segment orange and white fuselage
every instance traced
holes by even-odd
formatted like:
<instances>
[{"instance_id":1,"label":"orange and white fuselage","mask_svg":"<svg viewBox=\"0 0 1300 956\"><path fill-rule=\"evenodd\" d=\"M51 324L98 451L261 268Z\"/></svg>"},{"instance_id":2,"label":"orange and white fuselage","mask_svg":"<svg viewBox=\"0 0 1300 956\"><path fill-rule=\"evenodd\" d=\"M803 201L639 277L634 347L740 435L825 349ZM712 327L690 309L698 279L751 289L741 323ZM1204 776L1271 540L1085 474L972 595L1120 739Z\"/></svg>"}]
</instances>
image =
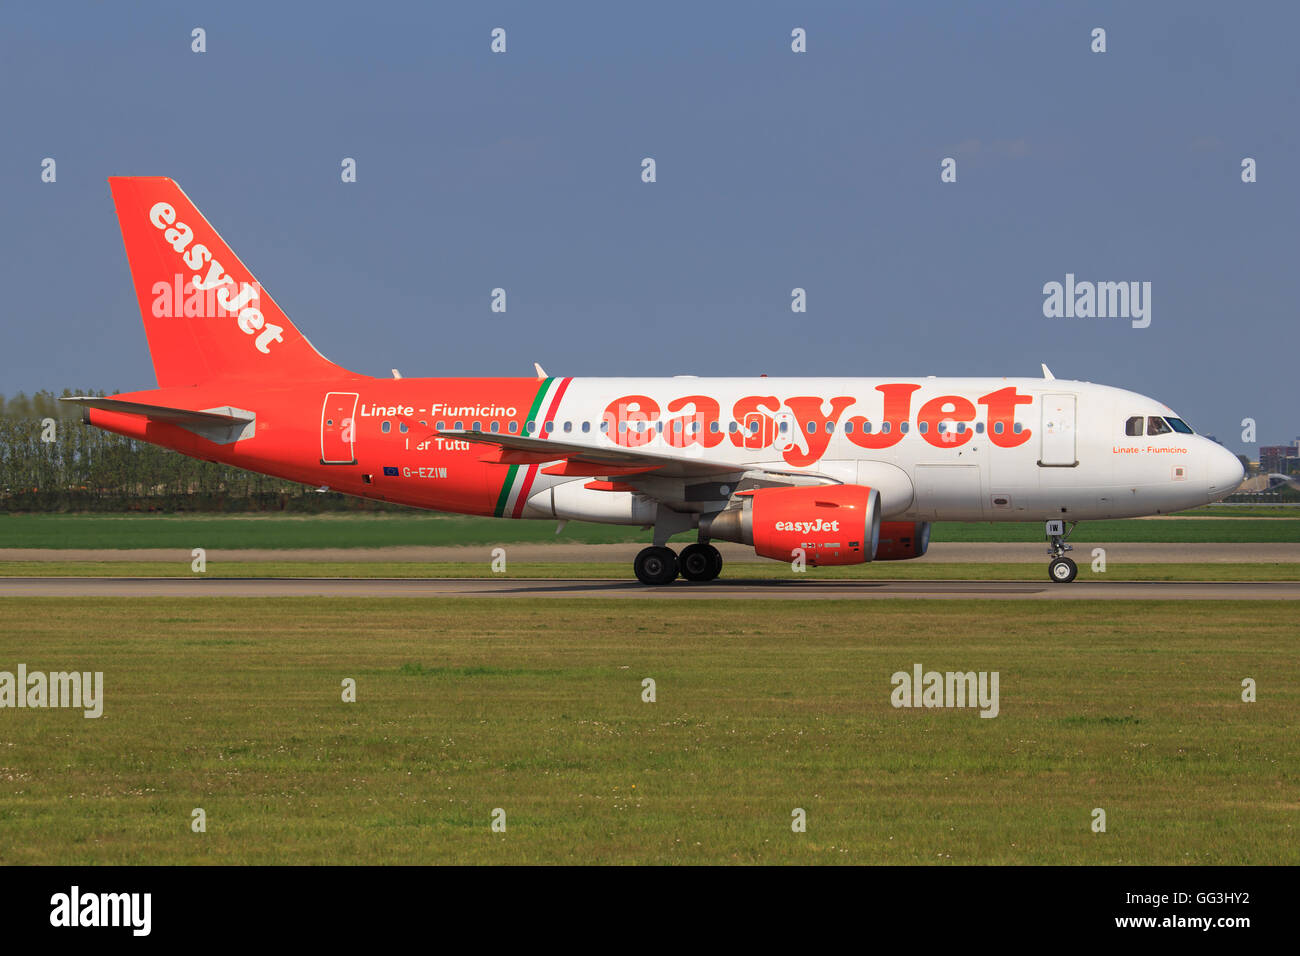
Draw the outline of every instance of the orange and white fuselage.
<instances>
[{"instance_id":1,"label":"orange and white fuselage","mask_svg":"<svg viewBox=\"0 0 1300 956\"><path fill-rule=\"evenodd\" d=\"M1243 473L1237 458L1214 441L1192 433L1168 406L1133 392L1090 383L1043 378L696 378L378 378L352 373L320 357L171 179L110 179L160 388L83 402L92 424L191 455L354 495L443 511L510 518L556 518L655 526L657 540L690 527L710 528L712 515L740 509L739 495L795 537L817 527L819 501L804 506L769 489L844 486L870 489L877 522L1074 520L1163 514L1217 500L1237 488ZM755 497L785 504L774 510Z\"/></svg>"}]
</instances>

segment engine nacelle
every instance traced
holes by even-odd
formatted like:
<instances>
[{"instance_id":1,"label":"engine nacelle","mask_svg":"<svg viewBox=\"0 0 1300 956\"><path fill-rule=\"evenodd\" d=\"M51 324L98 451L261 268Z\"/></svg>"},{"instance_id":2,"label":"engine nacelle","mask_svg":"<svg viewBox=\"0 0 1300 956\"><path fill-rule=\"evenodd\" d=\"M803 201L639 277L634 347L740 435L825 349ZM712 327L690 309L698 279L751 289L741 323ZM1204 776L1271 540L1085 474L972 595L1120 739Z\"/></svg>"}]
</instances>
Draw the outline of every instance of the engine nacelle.
<instances>
[{"instance_id":1,"label":"engine nacelle","mask_svg":"<svg viewBox=\"0 0 1300 956\"><path fill-rule=\"evenodd\" d=\"M903 560L921 557L927 552L930 537L931 527L930 522L903 522L887 521L881 523L877 550L874 560Z\"/></svg>"},{"instance_id":2,"label":"engine nacelle","mask_svg":"<svg viewBox=\"0 0 1300 956\"><path fill-rule=\"evenodd\" d=\"M856 564L871 561L876 553L881 524L879 494L875 489L859 485L844 484L766 488L740 494L740 507L732 507L701 519L700 528L703 536L751 545L760 556L789 562L800 548L810 566Z\"/></svg>"}]
</instances>

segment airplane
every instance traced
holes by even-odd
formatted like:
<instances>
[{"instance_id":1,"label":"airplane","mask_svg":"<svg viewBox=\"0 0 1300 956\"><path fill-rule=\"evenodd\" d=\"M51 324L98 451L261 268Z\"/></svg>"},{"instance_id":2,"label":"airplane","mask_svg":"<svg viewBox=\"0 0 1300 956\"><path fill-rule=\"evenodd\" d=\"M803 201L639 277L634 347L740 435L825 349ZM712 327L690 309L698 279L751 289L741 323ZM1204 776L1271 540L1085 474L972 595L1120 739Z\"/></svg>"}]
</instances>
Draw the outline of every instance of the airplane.
<instances>
[{"instance_id":1,"label":"airplane","mask_svg":"<svg viewBox=\"0 0 1300 956\"><path fill-rule=\"evenodd\" d=\"M323 357L282 311L174 181L160 177L114 177L109 180L159 388L104 397L70 396L90 425L196 457L352 495L445 512L519 519L578 520L653 528L652 541L634 560L634 574L645 585L713 581L723 568L714 540L744 544L763 557L812 567L919 558L928 552L931 522L1044 522L1051 582L1068 583L1078 575L1067 540L1078 521L1165 514L1220 500L1239 486L1244 472L1236 455L1195 431L1167 405L1129 390L1056 378L1044 364L1041 378L831 377L809 378L579 378L547 375L538 364L534 378L381 378L348 371ZM674 535L694 530L698 539L677 552L666 545Z\"/></svg>"}]
</instances>

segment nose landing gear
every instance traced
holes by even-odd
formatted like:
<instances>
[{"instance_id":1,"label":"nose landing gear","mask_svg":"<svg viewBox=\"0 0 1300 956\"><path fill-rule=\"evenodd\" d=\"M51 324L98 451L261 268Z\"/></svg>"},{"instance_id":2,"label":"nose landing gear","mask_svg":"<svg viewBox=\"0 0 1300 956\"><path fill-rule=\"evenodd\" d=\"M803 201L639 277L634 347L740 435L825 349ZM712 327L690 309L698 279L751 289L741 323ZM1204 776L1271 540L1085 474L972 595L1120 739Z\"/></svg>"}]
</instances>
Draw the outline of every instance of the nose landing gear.
<instances>
[{"instance_id":1,"label":"nose landing gear","mask_svg":"<svg viewBox=\"0 0 1300 956\"><path fill-rule=\"evenodd\" d=\"M1076 579L1078 565L1064 554L1073 548L1065 542L1073 532L1078 522L1069 522L1068 531L1063 520L1046 520L1045 529L1049 544L1049 554L1052 559L1049 564L1049 579L1055 583L1069 583Z\"/></svg>"}]
</instances>

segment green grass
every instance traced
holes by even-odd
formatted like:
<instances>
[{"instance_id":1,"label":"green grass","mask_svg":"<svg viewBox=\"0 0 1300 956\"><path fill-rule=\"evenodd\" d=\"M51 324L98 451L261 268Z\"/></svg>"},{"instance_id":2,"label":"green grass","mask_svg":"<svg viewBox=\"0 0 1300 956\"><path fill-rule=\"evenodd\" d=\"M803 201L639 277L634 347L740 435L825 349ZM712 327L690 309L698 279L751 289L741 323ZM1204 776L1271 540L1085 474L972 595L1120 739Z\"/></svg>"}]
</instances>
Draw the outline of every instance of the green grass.
<instances>
[{"instance_id":1,"label":"green grass","mask_svg":"<svg viewBox=\"0 0 1300 956\"><path fill-rule=\"evenodd\" d=\"M529 542L606 543L650 541L650 532L637 528L570 522L558 536L555 522L448 516L414 512L393 514L230 517L222 515L201 516L0 514L0 548L117 549L164 548L250 549L346 548L424 545L488 545ZM1099 542L1300 542L1300 518L1193 519L1161 519L1084 522L1079 526L1078 539ZM1044 538L1040 523L975 524L940 522L933 527L932 542L1042 542Z\"/></svg>"},{"instance_id":2,"label":"green grass","mask_svg":"<svg viewBox=\"0 0 1300 956\"><path fill-rule=\"evenodd\" d=\"M495 577L486 558L481 563L209 561L202 576L192 571L189 559L171 562L118 561L0 562L0 577L325 578L403 578L434 579ZM946 563L878 562L867 565L819 568L796 575L787 564L773 562L727 564L723 580L828 579L901 580L969 580L1046 582L1046 557L1042 563ZM1300 581L1300 563L1265 563L1109 564L1106 573L1093 573L1086 559L1080 563L1079 581ZM630 563L606 562L510 562L504 578L531 579L545 578L631 580L632 572Z\"/></svg>"},{"instance_id":3,"label":"green grass","mask_svg":"<svg viewBox=\"0 0 1300 956\"><path fill-rule=\"evenodd\" d=\"M91 669L105 673L105 715L96 721L62 710L0 711L0 863L892 863L1295 864L1300 756L1293 734L1300 716L1293 605L1285 602L1136 602L1081 602L1049 619L1047 606L1012 602L715 602L415 600L1 599L0 669ZM890 706L891 674L920 662L926 669L999 671L1001 714L991 721L970 710L898 710ZM1258 680L1259 702L1240 701L1244 677ZM791 810L807 810L807 833L791 833ZM1094 807L1107 810L1107 833L1090 832ZM189 830L194 807L207 813L207 833ZM357 703L339 699L344 678L357 681ZM490 832L491 813L506 810L507 832ZM641 702L645 677L656 680L657 703Z\"/></svg>"}]
</instances>

